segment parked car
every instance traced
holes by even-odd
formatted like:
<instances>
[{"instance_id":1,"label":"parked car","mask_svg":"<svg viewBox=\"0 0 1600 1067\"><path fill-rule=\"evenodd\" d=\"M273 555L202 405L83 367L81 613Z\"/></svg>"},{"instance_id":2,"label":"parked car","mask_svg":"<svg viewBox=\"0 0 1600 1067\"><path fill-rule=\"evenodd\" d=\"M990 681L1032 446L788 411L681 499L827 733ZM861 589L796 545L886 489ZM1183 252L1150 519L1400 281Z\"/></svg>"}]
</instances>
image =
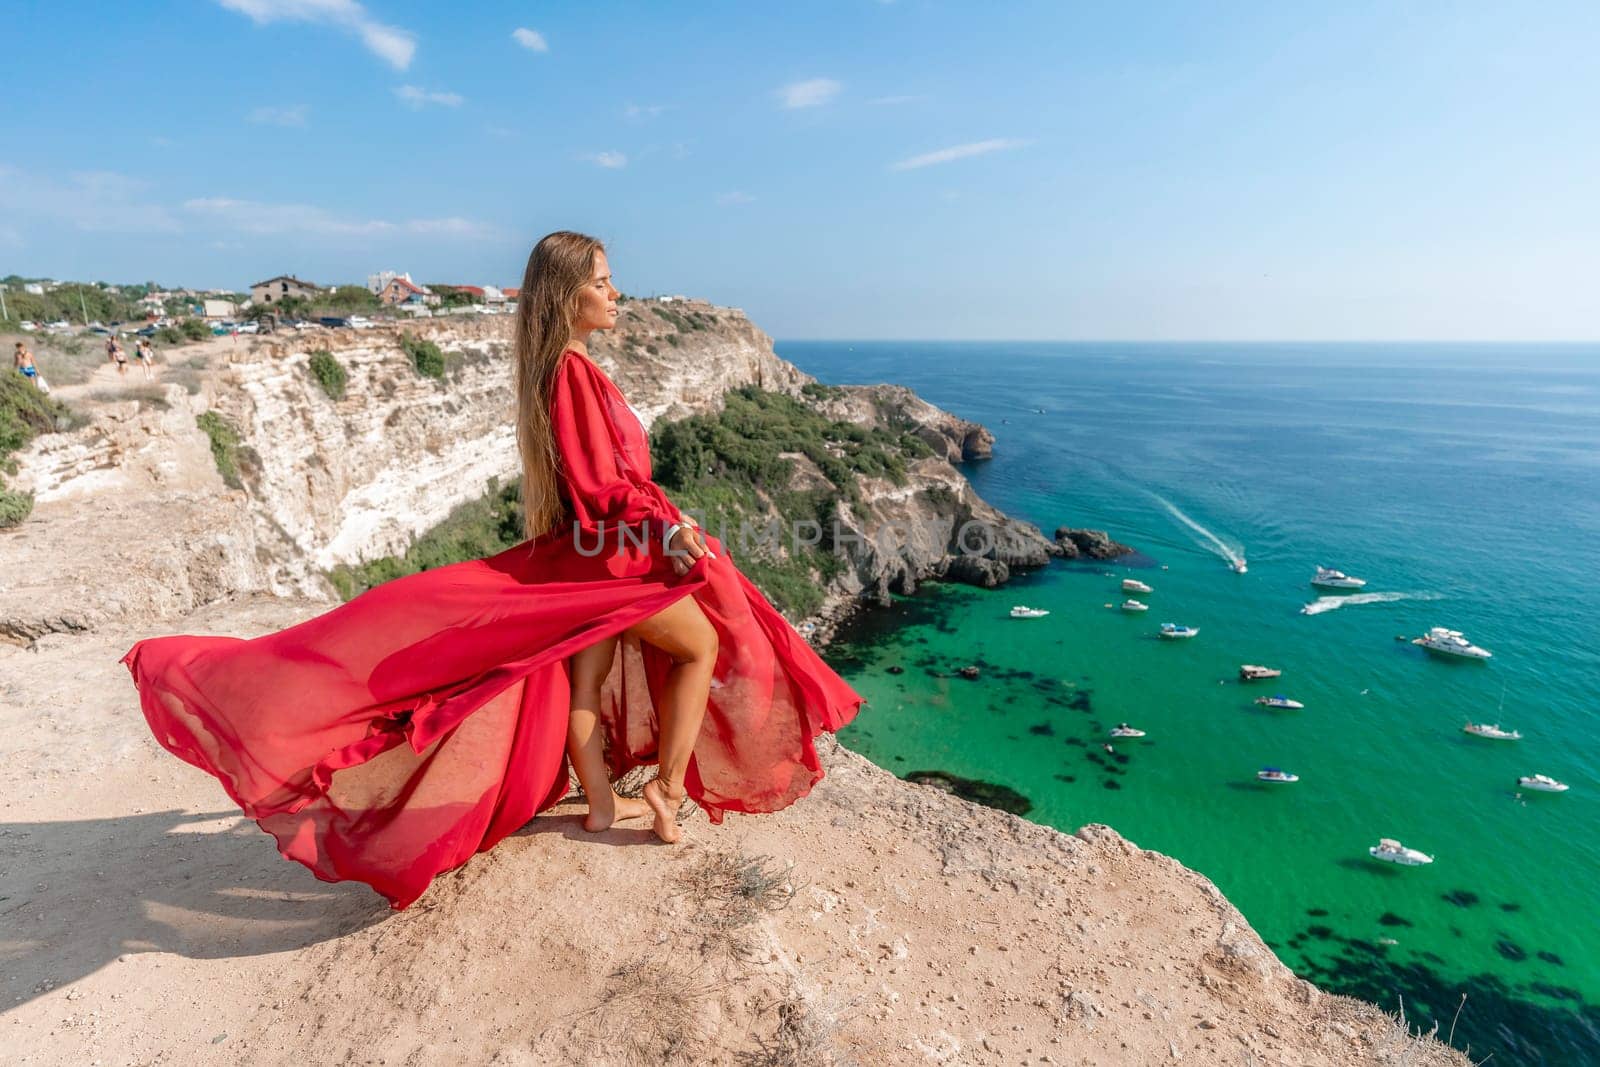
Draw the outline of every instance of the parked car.
<instances>
[{"instance_id":1,"label":"parked car","mask_svg":"<svg viewBox=\"0 0 1600 1067\"><path fill-rule=\"evenodd\" d=\"M357 315L351 315L347 321L349 327L357 329L365 329L372 328L375 324L370 320L363 316Z\"/></svg>"},{"instance_id":2,"label":"parked car","mask_svg":"<svg viewBox=\"0 0 1600 1067\"><path fill-rule=\"evenodd\" d=\"M236 328L236 332L242 334L257 334L261 328L259 323L255 321L248 321L239 324Z\"/></svg>"},{"instance_id":3,"label":"parked car","mask_svg":"<svg viewBox=\"0 0 1600 1067\"><path fill-rule=\"evenodd\" d=\"M71 326L69 322L65 320L57 320L47 324L45 328L52 332L66 332L71 330Z\"/></svg>"},{"instance_id":4,"label":"parked car","mask_svg":"<svg viewBox=\"0 0 1600 1067\"><path fill-rule=\"evenodd\" d=\"M137 336L149 338L156 335L159 328L152 324L140 329L134 332Z\"/></svg>"},{"instance_id":5,"label":"parked car","mask_svg":"<svg viewBox=\"0 0 1600 1067\"><path fill-rule=\"evenodd\" d=\"M333 328L345 328L351 324L347 318L335 316L325 316L318 319L318 323L324 327Z\"/></svg>"},{"instance_id":6,"label":"parked car","mask_svg":"<svg viewBox=\"0 0 1600 1067\"><path fill-rule=\"evenodd\" d=\"M24 332L33 332L39 328L35 322L28 320L24 320L19 323L19 328Z\"/></svg>"},{"instance_id":7,"label":"parked car","mask_svg":"<svg viewBox=\"0 0 1600 1067\"><path fill-rule=\"evenodd\" d=\"M313 322L309 320L298 320L292 324L294 329L301 331L324 329L323 325L319 322Z\"/></svg>"}]
</instances>

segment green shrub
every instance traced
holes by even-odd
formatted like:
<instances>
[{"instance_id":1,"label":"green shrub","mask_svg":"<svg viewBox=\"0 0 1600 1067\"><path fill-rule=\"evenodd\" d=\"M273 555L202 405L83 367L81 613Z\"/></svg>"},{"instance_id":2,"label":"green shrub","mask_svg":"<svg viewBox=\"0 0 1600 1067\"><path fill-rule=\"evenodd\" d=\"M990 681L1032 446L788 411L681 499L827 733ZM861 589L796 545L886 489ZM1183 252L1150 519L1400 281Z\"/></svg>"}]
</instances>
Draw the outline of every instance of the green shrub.
<instances>
[{"instance_id":1,"label":"green shrub","mask_svg":"<svg viewBox=\"0 0 1600 1067\"><path fill-rule=\"evenodd\" d=\"M215 464L224 481L230 488L243 489L240 464L242 439L236 427L216 411L208 411L197 416L197 425L208 435Z\"/></svg>"},{"instance_id":2,"label":"green shrub","mask_svg":"<svg viewBox=\"0 0 1600 1067\"><path fill-rule=\"evenodd\" d=\"M186 338L182 330L176 326L170 324L159 328L154 337L164 343L176 345L184 342Z\"/></svg>"},{"instance_id":3,"label":"green shrub","mask_svg":"<svg viewBox=\"0 0 1600 1067\"><path fill-rule=\"evenodd\" d=\"M418 374L428 378L443 379L445 372L445 358L441 349L431 340L417 338L408 333L402 333L400 340L401 348L409 355Z\"/></svg>"},{"instance_id":4,"label":"green shrub","mask_svg":"<svg viewBox=\"0 0 1600 1067\"><path fill-rule=\"evenodd\" d=\"M24 521L31 512L34 501L32 493L19 493L0 487L0 529L14 527Z\"/></svg>"},{"instance_id":5,"label":"green shrub","mask_svg":"<svg viewBox=\"0 0 1600 1067\"><path fill-rule=\"evenodd\" d=\"M179 328L184 338L190 341L200 341L212 336L211 329L202 319L188 318L181 321Z\"/></svg>"},{"instance_id":6,"label":"green shrub","mask_svg":"<svg viewBox=\"0 0 1600 1067\"><path fill-rule=\"evenodd\" d=\"M327 350L316 350L310 354L309 369L329 398L336 401L344 399L348 378L348 373L341 363Z\"/></svg>"}]
</instances>

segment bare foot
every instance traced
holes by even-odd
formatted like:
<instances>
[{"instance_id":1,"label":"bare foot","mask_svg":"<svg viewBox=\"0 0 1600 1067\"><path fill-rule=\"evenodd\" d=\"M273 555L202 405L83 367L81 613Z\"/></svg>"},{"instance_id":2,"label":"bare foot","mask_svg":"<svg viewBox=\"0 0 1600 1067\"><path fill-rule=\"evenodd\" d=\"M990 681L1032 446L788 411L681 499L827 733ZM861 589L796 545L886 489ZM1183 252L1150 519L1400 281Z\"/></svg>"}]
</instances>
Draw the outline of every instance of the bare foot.
<instances>
[{"instance_id":1,"label":"bare foot","mask_svg":"<svg viewBox=\"0 0 1600 1067\"><path fill-rule=\"evenodd\" d=\"M675 843L681 839L682 832L676 821L676 813L686 794L682 792L673 795L659 777L645 784L643 791L644 799L654 814L653 829L658 838L667 843Z\"/></svg>"},{"instance_id":2,"label":"bare foot","mask_svg":"<svg viewBox=\"0 0 1600 1067\"><path fill-rule=\"evenodd\" d=\"M651 815L652 807L641 798L623 797L612 791L609 801L603 801L599 804L591 803L590 808L583 820L583 826L586 831L593 833L603 832L616 822L639 818Z\"/></svg>"}]
</instances>

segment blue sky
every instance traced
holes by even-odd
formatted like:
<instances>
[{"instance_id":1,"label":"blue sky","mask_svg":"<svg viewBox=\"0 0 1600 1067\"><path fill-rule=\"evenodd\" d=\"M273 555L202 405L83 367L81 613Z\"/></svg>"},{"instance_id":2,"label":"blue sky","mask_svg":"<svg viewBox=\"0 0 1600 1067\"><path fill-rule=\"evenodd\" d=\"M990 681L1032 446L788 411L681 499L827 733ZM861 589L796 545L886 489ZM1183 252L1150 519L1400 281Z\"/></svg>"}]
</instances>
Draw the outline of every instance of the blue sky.
<instances>
[{"instance_id":1,"label":"blue sky","mask_svg":"<svg viewBox=\"0 0 1600 1067\"><path fill-rule=\"evenodd\" d=\"M604 238L625 291L686 293L741 307L778 338L1251 339L1596 339L1600 319L1600 4L1081 4L832 3L428 4L377 0L193 0L189 3L28 5L7 15L7 105L0 131L0 273L237 287L285 271L325 284L398 268L426 281L515 284L533 240L553 228L577 228Z\"/></svg>"}]
</instances>

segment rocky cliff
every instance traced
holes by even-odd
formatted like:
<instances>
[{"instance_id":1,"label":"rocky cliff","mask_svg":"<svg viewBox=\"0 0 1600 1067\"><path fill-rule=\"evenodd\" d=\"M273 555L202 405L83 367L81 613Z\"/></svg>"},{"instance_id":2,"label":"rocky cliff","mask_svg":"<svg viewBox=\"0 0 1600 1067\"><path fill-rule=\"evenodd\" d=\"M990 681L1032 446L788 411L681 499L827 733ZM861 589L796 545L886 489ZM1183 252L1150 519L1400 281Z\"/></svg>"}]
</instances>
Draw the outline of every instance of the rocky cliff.
<instances>
[{"instance_id":1,"label":"rocky cliff","mask_svg":"<svg viewBox=\"0 0 1600 1067\"><path fill-rule=\"evenodd\" d=\"M18 1063L136 1062L618 1064L1153 1064L1465 1064L1465 1060L1365 1003L1323 994L1290 974L1206 878L1097 826L1068 835L898 779L830 743L822 747L827 776L811 796L777 816L689 819L684 848L655 847L643 828L584 835L571 801L439 882L417 906L396 916L359 885L325 886L281 859L208 777L165 754L148 734L117 658L136 637L171 631L249 636L290 625L328 608L323 566L394 550L515 465L507 428L505 322L471 320L415 327L447 353L444 379L419 377L390 332L314 334L197 349L208 370L194 384L120 382L104 370L88 385L61 390L89 416L83 429L38 438L20 458L17 480L38 497L33 517L0 537L0 773L10 785L0 797L0 1024ZM1002 568L1041 565L1062 546L980 502L952 464L991 448L988 433L892 387L824 390L781 360L743 315L688 303L667 314L630 305L626 328L596 353L649 418L713 411L730 388L751 384L790 393L854 423L910 428L932 448L899 483L872 480L840 518L863 532L892 520L982 518L999 530L991 555L963 563L946 537L922 534L862 550L838 579L840 596L908 588L930 576L1000 581ZM307 367L313 349L328 349L349 371L346 400L330 400Z\"/></svg>"}]
</instances>

